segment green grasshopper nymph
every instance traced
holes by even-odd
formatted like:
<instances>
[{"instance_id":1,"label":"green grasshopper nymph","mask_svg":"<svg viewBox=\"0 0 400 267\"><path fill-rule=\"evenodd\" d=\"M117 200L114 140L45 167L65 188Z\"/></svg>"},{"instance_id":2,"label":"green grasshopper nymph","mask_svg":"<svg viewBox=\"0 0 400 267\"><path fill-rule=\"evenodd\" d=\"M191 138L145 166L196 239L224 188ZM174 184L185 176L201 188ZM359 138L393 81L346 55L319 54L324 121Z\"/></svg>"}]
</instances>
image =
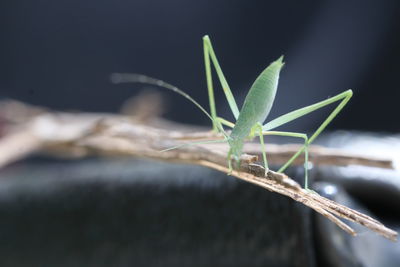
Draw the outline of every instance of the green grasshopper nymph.
<instances>
[{"instance_id":1,"label":"green grasshopper nymph","mask_svg":"<svg viewBox=\"0 0 400 267\"><path fill-rule=\"evenodd\" d=\"M304 153L305 157L305 180L304 187L308 190L308 147L337 115L349 101L353 94L352 90L347 90L337 95L311 105L292 111L277 118L265 124L263 124L270 112L274 101L277 89L280 72L284 64L282 56L267 67L261 73L256 79L250 89L246 97L240 112L217 59L210 40L207 35L203 37L204 58L206 76L210 108L209 114L202 106L186 93L174 86L166 82L143 75L135 74L113 74L112 79L114 83L137 82L151 84L169 89L187 98L205 113L209 117L213 124L213 130L224 135L224 140L216 140L192 143L181 145L183 146L192 144L226 142L229 144L229 150L227 156L229 170L233 171L232 160L239 166L244 142L259 135L260 140L264 165L265 169L268 170L268 166L267 155L264 142L264 135L273 135L300 138L303 140L304 144L277 172L284 172L298 156ZM270 131L280 126L337 101L340 101L337 106L309 138L306 133L279 131ZM211 72L211 63L213 64L223 90L227 99L228 103L236 121L235 123L230 122L223 118L217 116L214 95L213 84ZM232 128L230 135L224 130L223 126ZM166 149L169 150L174 149L181 146Z\"/></svg>"}]
</instances>

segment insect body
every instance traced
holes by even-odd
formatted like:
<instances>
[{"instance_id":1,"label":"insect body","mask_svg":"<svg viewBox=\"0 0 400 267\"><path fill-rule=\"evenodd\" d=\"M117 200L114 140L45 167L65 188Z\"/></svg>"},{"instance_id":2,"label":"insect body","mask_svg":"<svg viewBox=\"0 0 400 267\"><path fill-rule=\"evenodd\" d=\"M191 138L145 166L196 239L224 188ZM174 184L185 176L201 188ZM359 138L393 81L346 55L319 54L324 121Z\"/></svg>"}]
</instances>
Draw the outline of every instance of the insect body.
<instances>
[{"instance_id":1,"label":"insect body","mask_svg":"<svg viewBox=\"0 0 400 267\"><path fill-rule=\"evenodd\" d=\"M305 158L305 188L308 189L308 147L342 109L350 99L352 95L352 90L348 90L328 99L316 103L293 111L283 115L263 125L271 109L276 94L280 72L284 64L282 57L270 64L257 78L250 89L246 97L240 112L214 52L211 42L208 36L203 36L205 68L210 107L210 114L198 103L186 93L174 86L163 81L142 75L134 74L113 74L112 79L114 83L127 82L138 82L152 84L166 88L180 94L191 101L209 117L213 123L213 130L222 133L226 139L193 143L192 144L219 142L227 142L230 148L227 157L229 169L233 170L232 159L236 162L238 167L240 163L240 158L245 140L259 136L261 145L264 165L267 171L268 165L264 140L264 135L274 135L301 138L305 144L277 171L282 172L300 155L304 152ZM270 131L280 126L337 101L341 101L338 105L309 138L305 133L278 131ZM211 72L211 63L213 64L221 85L233 114L237 123L230 122L222 118L217 116L214 97L213 83ZM224 130L223 126L231 127L232 131L230 135ZM176 148L174 147L167 150Z\"/></svg>"},{"instance_id":2,"label":"insect body","mask_svg":"<svg viewBox=\"0 0 400 267\"><path fill-rule=\"evenodd\" d=\"M261 123L265 121L271 109L276 93L280 71L283 65L284 65L282 61L283 57L281 57L262 72L256 80L247 95L240 113L229 137L228 142L230 146L230 151L227 158L229 158L231 153L238 163L242 152L243 143L245 139L248 138L250 133L253 128L261 125Z\"/></svg>"}]
</instances>

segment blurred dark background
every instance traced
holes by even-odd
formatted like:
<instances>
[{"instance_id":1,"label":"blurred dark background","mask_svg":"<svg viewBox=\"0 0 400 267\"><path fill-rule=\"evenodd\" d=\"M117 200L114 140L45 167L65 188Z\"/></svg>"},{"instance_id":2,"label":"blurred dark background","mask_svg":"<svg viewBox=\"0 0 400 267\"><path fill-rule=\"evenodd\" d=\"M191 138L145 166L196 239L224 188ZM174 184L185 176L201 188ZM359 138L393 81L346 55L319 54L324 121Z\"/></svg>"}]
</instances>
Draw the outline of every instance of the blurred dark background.
<instances>
[{"instance_id":1,"label":"blurred dark background","mask_svg":"<svg viewBox=\"0 0 400 267\"><path fill-rule=\"evenodd\" d=\"M0 2L0 96L16 99L57 109L76 109L88 111L117 111L124 100L136 93L141 85L112 85L108 77L114 72L131 72L142 73L165 80L187 91L206 106L207 102L201 36L209 33L223 70L240 104L248 89L260 71L283 53L286 63L275 104L270 118L326 98L349 88L354 90L354 97L337 120L333 122L329 129L351 129L396 132L400 130L400 125L396 120L397 104L400 97L398 82L400 54L400 23L399 10L400 2L395 0L379 1L195 1L172 0L168 1L132 1L122 0L112 1L43 0L37 1L15 0ZM195 109L192 104L180 97L165 92L170 104L168 117L175 120L199 124L208 124L207 118ZM310 131L327 115L323 111L291 124L298 131ZM217 101L220 114L232 119L221 90L217 90Z\"/></svg>"},{"instance_id":2,"label":"blurred dark background","mask_svg":"<svg viewBox=\"0 0 400 267\"><path fill-rule=\"evenodd\" d=\"M203 58L202 35L209 34L224 72L240 106L255 77L270 63L284 53L286 63L270 119L295 109L320 101L350 88L354 90L354 97L328 128L367 131L375 133L337 131L317 139L323 145L344 148L371 155L385 155L397 160L400 144L398 119L400 59L400 1L319 1L315 0L293 1L185 1L181 0L155 1L8 0L2 0L0 6L0 98L11 98L60 110L81 110L95 112L117 112L125 100L139 92L143 85L115 85L110 82L110 74L117 72L142 73L165 80L185 90L201 103L208 107ZM205 168L123 159L96 158L68 161L37 157L5 167L0 173L0 266L7 266L319 266L399 266L399 243L392 243L362 228L352 225L361 234L356 238L352 238L325 219L289 199ZM312 188L327 197L376 217L396 231L400 230L398 211L400 180L398 170L387 170L353 166L343 168L315 166L311 171ZM168 118L181 122L210 125L208 119L184 98L160 89L168 103ZM311 132L328 115L329 108L284 126L288 130ZM219 115L232 119L222 91L217 85L216 97ZM289 169L287 174L302 183L304 176L302 167Z\"/></svg>"}]
</instances>

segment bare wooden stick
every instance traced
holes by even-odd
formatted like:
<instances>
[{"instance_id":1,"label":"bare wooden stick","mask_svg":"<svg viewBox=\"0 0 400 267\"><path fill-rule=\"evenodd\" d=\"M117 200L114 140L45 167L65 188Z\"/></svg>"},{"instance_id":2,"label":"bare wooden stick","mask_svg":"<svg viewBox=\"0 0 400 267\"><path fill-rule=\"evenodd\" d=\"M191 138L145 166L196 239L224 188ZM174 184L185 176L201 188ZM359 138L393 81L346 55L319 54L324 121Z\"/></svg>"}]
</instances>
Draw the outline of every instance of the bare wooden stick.
<instances>
[{"instance_id":1,"label":"bare wooden stick","mask_svg":"<svg viewBox=\"0 0 400 267\"><path fill-rule=\"evenodd\" d=\"M88 133L92 132L105 123L98 123L104 121L113 124L121 122L113 127L113 134L129 138L133 131L131 124L153 126L149 129L155 132L171 142L176 141L183 141L188 142L209 139L222 138L209 131L202 130L202 128L179 124L152 117L147 108L134 111L138 116L125 116L116 114L82 113L49 112L44 108L32 106L13 100L6 101L0 101L0 118L10 122L7 126L12 128L12 135L26 136L35 139L39 143L44 142L45 149L40 145L30 146L27 142L26 149L20 150L18 158L23 157L24 153L29 154L34 151L47 152L55 151L59 155L57 146L63 146L62 150L66 150L66 146L60 145L71 140L77 140ZM357 165L393 169L392 160L388 158L369 156L351 153L342 150L313 145L309 147L309 160L315 164L322 165L334 165L338 166ZM281 164L286 162L301 146L293 144L285 145L268 144L269 161L273 164ZM9 151L8 147L2 148L3 143L8 143L4 137L2 143L0 140L0 147L4 162L12 162L15 151ZM260 146L253 143L247 143L244 148L245 153L256 155L261 155ZM83 156L85 152L75 149L69 152L64 151L64 156ZM220 151L226 151L226 145L220 144L211 145ZM292 163L297 166L303 163L300 157ZM152 93L150 96L140 96L145 98L150 97L153 102L155 97ZM10 126L17 126L16 131ZM11 160L5 160L9 155ZM0 167L4 165L0 161ZM17 142L23 145L24 142ZM147 117L147 121L142 120Z\"/></svg>"},{"instance_id":2,"label":"bare wooden stick","mask_svg":"<svg viewBox=\"0 0 400 267\"><path fill-rule=\"evenodd\" d=\"M102 114L46 112L42 111L28 119L21 117L6 131L7 135L0 140L0 167L34 152L47 153L64 156L81 157L93 154L114 156L121 155L142 157L160 160L195 164L218 170L225 173L229 172L226 162L226 144L214 144L185 146L163 153L159 151L184 142L190 142L196 140L215 139L221 137L210 132L203 132L185 125L177 125L163 121L164 128L156 127L150 123L137 120L133 117L109 114ZM313 209L330 220L351 235L356 235L355 231L337 217L340 217L360 224L391 240L396 240L397 233L387 228L376 220L368 216L327 199L317 194L309 192L303 189L293 180L284 174L274 172L270 170L265 171L262 166L256 164L257 156L246 155L242 156L240 169L234 171L230 174L237 178L254 184L269 190L289 197ZM321 164L333 164L337 165L358 164L370 166L391 167L391 161L387 159L372 158L347 154L341 151L318 147L311 147L310 152L312 160ZM269 144L269 161L277 163L288 158L298 147L281 146ZM244 150L253 154L259 154L259 148L254 145L247 145ZM27 117L29 107L23 105Z\"/></svg>"}]
</instances>

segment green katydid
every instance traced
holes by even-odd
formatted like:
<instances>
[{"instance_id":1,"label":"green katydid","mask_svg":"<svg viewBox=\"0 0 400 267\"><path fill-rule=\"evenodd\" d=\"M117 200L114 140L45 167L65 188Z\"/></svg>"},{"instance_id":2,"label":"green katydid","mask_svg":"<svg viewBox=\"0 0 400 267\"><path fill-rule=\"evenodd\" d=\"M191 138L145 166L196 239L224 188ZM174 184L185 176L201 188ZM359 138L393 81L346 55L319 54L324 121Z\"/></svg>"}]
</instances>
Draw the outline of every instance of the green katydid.
<instances>
[{"instance_id":1,"label":"green katydid","mask_svg":"<svg viewBox=\"0 0 400 267\"><path fill-rule=\"evenodd\" d=\"M186 93L174 86L163 81L142 75L134 74L114 74L112 77L113 82L117 83L128 82L135 82L152 84L172 90L188 99L204 112L211 120L213 124L213 130L223 134L225 140L214 140L202 142L197 142L181 145L182 146L193 144L208 143L227 142L230 148L227 157L229 171L233 171L232 160L236 161L238 167L239 166L244 142L259 135L261 146L263 161L266 170L268 170L268 164L264 140L264 135L273 135L299 138L303 139L304 144L277 172L284 172L296 158L304 152L305 158L305 180L304 187L308 190L308 147L315 139L344 107L353 95L352 90L348 90L322 101L316 103L293 111L283 115L263 125L271 109L276 94L280 71L284 65L282 56L271 64L261 72L251 87L246 97L240 112L229 86L217 59L210 40L206 34L203 39L205 68L210 108L209 114L202 106ZM270 131L280 126L337 101L341 101L337 106L309 138L305 133L279 131ZM215 104L213 85L211 70L211 63L213 64L219 80L235 119L236 123L230 122L222 118L217 116ZM230 135L224 130L223 125L232 128ZM174 149L181 146L177 146L166 150Z\"/></svg>"}]
</instances>

